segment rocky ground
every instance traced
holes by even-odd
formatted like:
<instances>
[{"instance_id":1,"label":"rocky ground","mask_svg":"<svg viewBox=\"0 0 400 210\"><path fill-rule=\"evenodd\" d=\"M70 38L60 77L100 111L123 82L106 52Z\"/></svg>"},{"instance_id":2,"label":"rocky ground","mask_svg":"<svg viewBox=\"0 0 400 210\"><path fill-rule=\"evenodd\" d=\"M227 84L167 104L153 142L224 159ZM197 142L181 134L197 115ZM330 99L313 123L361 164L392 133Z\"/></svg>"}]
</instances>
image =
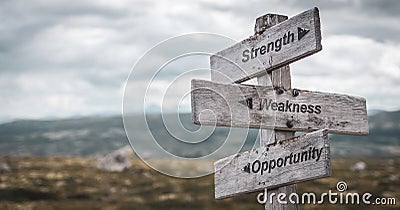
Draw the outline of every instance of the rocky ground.
<instances>
[{"instance_id":1,"label":"rocky ground","mask_svg":"<svg viewBox=\"0 0 400 210\"><path fill-rule=\"evenodd\" d=\"M0 159L9 168L0 171L0 209L263 209L262 205L258 204L256 200L257 192L216 201L213 197L213 176L208 176L196 179L180 179L168 177L150 169L139 160L134 158L131 161L131 167L121 172L110 172L98 169L98 163L96 159L90 158L66 157L17 157L7 156ZM332 166L333 172L331 177L298 184L298 192L313 192L321 194L329 190L336 191L336 185L338 181L346 181L348 188L347 192L356 192L360 193L369 192L375 197L396 197L396 205L388 205L384 206L372 205L367 206L363 205L300 205L300 209L400 209L400 158L384 158L380 159L364 158L354 158L352 159L332 159Z\"/></svg>"}]
</instances>

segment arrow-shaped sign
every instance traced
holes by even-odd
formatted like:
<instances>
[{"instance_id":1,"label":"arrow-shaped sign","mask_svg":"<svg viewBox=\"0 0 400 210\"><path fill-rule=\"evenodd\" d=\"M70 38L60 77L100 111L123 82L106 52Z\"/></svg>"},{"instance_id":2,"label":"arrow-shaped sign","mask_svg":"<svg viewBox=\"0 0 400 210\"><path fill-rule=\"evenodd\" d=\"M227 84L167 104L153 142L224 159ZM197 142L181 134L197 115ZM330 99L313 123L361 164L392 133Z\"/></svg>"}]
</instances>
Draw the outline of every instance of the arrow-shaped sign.
<instances>
[{"instance_id":1,"label":"arrow-shaped sign","mask_svg":"<svg viewBox=\"0 0 400 210\"><path fill-rule=\"evenodd\" d=\"M330 176L331 172L330 163L330 148L327 130L320 130L315 132L285 140L277 144L272 144L259 148L221 159L215 163L215 198L219 199L247 192L250 192L266 188L275 188L281 186L318 178Z\"/></svg>"},{"instance_id":2,"label":"arrow-shaped sign","mask_svg":"<svg viewBox=\"0 0 400 210\"><path fill-rule=\"evenodd\" d=\"M318 9L316 8L304 12L266 30L261 34L253 36L217 53L210 58L211 70L212 68L211 77L212 81L216 81L224 83L241 82L263 74L267 71L275 69L315 53L322 49L321 42L321 37L319 13Z\"/></svg>"},{"instance_id":3,"label":"arrow-shaped sign","mask_svg":"<svg viewBox=\"0 0 400 210\"><path fill-rule=\"evenodd\" d=\"M194 124L240 127L263 128L293 131L301 131L308 132L326 128L333 133L363 135L368 134L368 126L366 106L366 102L364 98L351 96L340 94L317 92L297 89L282 91L276 91L272 87L243 85L235 84L223 84L202 80L192 80L192 88L191 97L193 120ZM211 112L201 112L205 110L211 110Z\"/></svg>"}]
</instances>

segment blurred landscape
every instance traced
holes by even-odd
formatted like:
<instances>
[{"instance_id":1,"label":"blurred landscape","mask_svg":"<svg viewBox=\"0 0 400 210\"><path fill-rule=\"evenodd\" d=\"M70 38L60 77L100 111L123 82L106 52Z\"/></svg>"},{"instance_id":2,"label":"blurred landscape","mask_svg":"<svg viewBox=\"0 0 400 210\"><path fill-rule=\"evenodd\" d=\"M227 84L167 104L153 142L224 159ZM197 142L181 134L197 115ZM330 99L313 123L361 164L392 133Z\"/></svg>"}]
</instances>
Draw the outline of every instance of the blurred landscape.
<instances>
[{"instance_id":1,"label":"blurred landscape","mask_svg":"<svg viewBox=\"0 0 400 210\"><path fill-rule=\"evenodd\" d=\"M195 179L178 179L161 174L147 166L132 152L121 161L130 163L120 169L99 167L99 160L121 148L129 148L121 116L113 117L88 117L76 119L48 120L21 120L0 124L0 209L263 209L263 206L257 203L256 198L258 192L221 200L214 200L213 175ZM366 136L331 135L332 169L332 177L297 184L299 192L314 192L318 195L330 190L335 191L337 181L346 181L349 187L347 192L372 193L374 197L395 197L397 205L333 205L325 203L323 209L400 209L400 111L394 112L376 111L369 118L370 134ZM190 157L208 154L214 146L220 143L229 132L229 128L217 128L209 139L210 147L200 149L194 154L175 150L174 144L165 143L165 147L185 157ZM168 142L173 139L164 126L160 115L153 114L146 117L150 128L155 131L153 135L161 135ZM250 149L256 142L258 130L250 130L242 150ZM182 114L180 117L184 126L191 131L199 127L191 123L190 114ZM139 135L142 131L138 130L134 140L146 145L146 140ZM321 205L300 205L300 209L321 209ZM159 156L148 151L150 155L159 158L160 164L173 164ZM232 139L240 145L241 139ZM105 164L116 164L112 161Z\"/></svg>"},{"instance_id":2,"label":"blurred landscape","mask_svg":"<svg viewBox=\"0 0 400 210\"><path fill-rule=\"evenodd\" d=\"M113 117L89 117L74 119L52 120L20 120L0 125L0 155L41 156L89 156L104 155L129 144L125 133L121 116ZM334 157L362 156L385 157L400 157L400 111L391 112L375 111L373 115L369 117L370 132L368 136L331 135L331 152ZM160 114L151 114L146 117L148 126L156 139L164 139L159 142L168 150L185 157L201 156L212 152L219 144L225 140L230 128L217 127L212 135L206 141L210 143L207 147L200 147L195 152L191 149L189 154L182 150L185 146L189 149L192 145L181 145L177 148L173 147L176 143L175 139L165 127ZM258 129L250 129L243 150L250 149L255 143L258 133ZM196 130L199 126L192 124L190 114L180 114L181 123L189 130ZM141 135L143 132L138 125L133 133L137 133L132 140L145 146L149 141L146 136ZM233 139L230 145L235 146L242 144L242 138ZM190 139L192 134L186 134L179 127L175 131L183 133L178 135ZM128 119L138 124L140 118L131 115ZM158 156L150 150L145 152L152 156Z\"/></svg>"}]
</instances>

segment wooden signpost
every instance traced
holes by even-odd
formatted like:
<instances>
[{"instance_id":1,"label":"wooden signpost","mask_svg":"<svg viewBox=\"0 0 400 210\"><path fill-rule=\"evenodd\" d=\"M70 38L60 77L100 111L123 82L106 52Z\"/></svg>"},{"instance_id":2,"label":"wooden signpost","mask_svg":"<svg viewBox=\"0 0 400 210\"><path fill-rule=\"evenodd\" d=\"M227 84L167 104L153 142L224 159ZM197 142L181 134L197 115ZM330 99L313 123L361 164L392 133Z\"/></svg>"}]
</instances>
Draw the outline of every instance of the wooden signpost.
<instances>
[{"instance_id":1,"label":"wooden signpost","mask_svg":"<svg viewBox=\"0 0 400 210\"><path fill-rule=\"evenodd\" d=\"M285 16L273 14L268 14L257 18L255 28L255 35L210 57L212 82L200 80L192 80L191 102L192 106L192 119L195 124L251 128L260 128L260 148L255 149L221 159L215 163L215 198L219 199L244 193L260 190L264 188L275 194L284 193L289 194L296 191L295 183L330 176L331 172L330 163L330 148L327 133L335 133L357 135L368 135L368 122L365 99L348 95L292 89L290 71L288 64L322 50L319 12L317 8L313 8L289 19ZM276 201L266 203L265 209L298 209L297 204L281 204ZM253 77L257 77L258 85L254 86L237 84ZM298 137L294 137L295 131L312 132Z\"/></svg>"},{"instance_id":2,"label":"wooden signpost","mask_svg":"<svg viewBox=\"0 0 400 210\"><path fill-rule=\"evenodd\" d=\"M253 36L240 42L235 45L217 53L210 58L211 72L211 77L213 81L217 81L222 83L241 82L254 77L264 74L268 71L281 66L288 64L322 50L321 41L321 36L319 12L318 8L313 8L289 19L283 22L277 26L266 29L264 33Z\"/></svg>"},{"instance_id":3,"label":"wooden signpost","mask_svg":"<svg viewBox=\"0 0 400 210\"><path fill-rule=\"evenodd\" d=\"M192 80L192 105L193 120L194 124L225 126L236 127L264 128L292 131L301 131L308 132L326 128L332 133L344 134L363 135L368 134L368 127L366 107L366 102L364 98L357 97L340 94L316 92L296 89L290 90L279 89L277 90L270 86L253 86L234 84L223 84L200 80ZM205 110L211 110L211 112L202 112Z\"/></svg>"},{"instance_id":4,"label":"wooden signpost","mask_svg":"<svg viewBox=\"0 0 400 210\"><path fill-rule=\"evenodd\" d=\"M247 151L243 153L234 155L220 160L215 163L215 197L218 199L246 192L250 192L267 188L275 188L280 186L318 178L330 176L330 151L328 137L328 131L325 129L311 133L267 145L254 150Z\"/></svg>"}]
</instances>

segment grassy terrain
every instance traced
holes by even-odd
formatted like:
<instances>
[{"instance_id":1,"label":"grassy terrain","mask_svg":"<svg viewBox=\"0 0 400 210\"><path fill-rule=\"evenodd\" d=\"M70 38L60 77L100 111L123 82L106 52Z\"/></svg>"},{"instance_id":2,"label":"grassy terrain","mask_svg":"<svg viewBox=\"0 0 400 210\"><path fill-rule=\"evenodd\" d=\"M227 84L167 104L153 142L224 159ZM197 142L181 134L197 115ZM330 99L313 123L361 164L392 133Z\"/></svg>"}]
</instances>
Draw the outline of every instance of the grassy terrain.
<instances>
[{"instance_id":1,"label":"grassy terrain","mask_svg":"<svg viewBox=\"0 0 400 210\"><path fill-rule=\"evenodd\" d=\"M196 179L180 179L168 177L150 169L137 159L132 159L133 167L123 172L107 172L96 169L96 159L87 158L67 157L12 157L8 156L1 159L10 166L12 173L0 173L0 209L263 209L262 205L258 204L256 200L257 193L247 194L217 201L213 197L213 177L209 176ZM397 205L393 206L361 205L300 205L300 209L400 209L400 158L371 159L355 158L351 159L332 159L332 177L321 179L298 184L298 192L314 192L318 195L329 190L336 191L336 183L341 180L346 181L349 187L346 192L356 192L360 193L369 192L375 197L395 197ZM367 163L367 170L359 172L350 171L350 167L361 160Z\"/></svg>"}]
</instances>

